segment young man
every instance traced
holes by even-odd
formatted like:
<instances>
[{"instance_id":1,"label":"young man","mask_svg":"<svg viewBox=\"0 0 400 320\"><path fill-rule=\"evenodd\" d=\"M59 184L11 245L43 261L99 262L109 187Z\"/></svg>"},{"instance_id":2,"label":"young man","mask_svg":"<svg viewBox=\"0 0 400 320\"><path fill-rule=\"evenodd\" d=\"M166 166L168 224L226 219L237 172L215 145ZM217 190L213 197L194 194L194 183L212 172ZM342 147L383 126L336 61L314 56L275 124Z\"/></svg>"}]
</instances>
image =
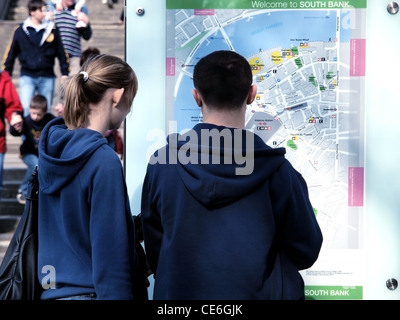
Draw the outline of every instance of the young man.
<instances>
[{"instance_id":1,"label":"young man","mask_svg":"<svg viewBox=\"0 0 400 320\"><path fill-rule=\"evenodd\" d=\"M24 136L24 140L20 147L20 155L23 161L27 166L27 170L18 192L17 199L20 204L25 204L28 188L28 183L34 170L38 163L38 145L42 130L49 121L55 118L55 116L47 111L48 109L47 100L44 96L37 94L31 100L28 116L24 117L23 122L22 129L18 130L11 126L10 129L10 133L15 136Z\"/></svg>"},{"instance_id":2,"label":"young man","mask_svg":"<svg viewBox=\"0 0 400 320\"><path fill-rule=\"evenodd\" d=\"M19 58L21 69L19 83L19 93L25 116L29 114L29 106L31 98L37 93L46 97L48 103L48 107L51 108L53 99L56 76L54 72L55 59L58 58L63 82L68 77L69 71L69 66L68 55L64 49L60 34L53 22L43 23L47 13L46 2L39 0L29 0L28 6L29 17L16 29L6 53L6 57L3 68L12 76L15 60Z\"/></svg>"},{"instance_id":3,"label":"young man","mask_svg":"<svg viewBox=\"0 0 400 320\"><path fill-rule=\"evenodd\" d=\"M311 267L318 257L322 243L322 234L309 199L306 182L284 156L285 148L273 149L265 144L261 138L245 129L245 117L246 105L252 103L256 94L256 86L252 84L252 72L249 64L245 58L232 51L216 51L202 58L195 66L193 76L193 97L202 111L203 121L185 134L170 135L166 146L158 150L149 161L142 192L142 212L144 241L148 261L155 278L154 299L231 300L304 299L304 283L299 270Z\"/></svg>"}]
</instances>

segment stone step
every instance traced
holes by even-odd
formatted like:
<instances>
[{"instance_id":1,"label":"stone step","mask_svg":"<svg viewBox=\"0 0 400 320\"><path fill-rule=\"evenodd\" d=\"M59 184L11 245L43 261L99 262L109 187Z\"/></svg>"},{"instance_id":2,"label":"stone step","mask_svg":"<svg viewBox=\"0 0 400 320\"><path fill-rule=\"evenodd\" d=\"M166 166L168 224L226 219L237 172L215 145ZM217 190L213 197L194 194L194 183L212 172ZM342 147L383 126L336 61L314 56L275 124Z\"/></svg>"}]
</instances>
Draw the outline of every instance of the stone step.
<instances>
[{"instance_id":1,"label":"stone step","mask_svg":"<svg viewBox=\"0 0 400 320\"><path fill-rule=\"evenodd\" d=\"M11 231L3 233L0 232L0 264L1 264L7 249L10 241L14 233L14 230ZM15 227L17 223L18 222L16 222Z\"/></svg>"},{"instance_id":2,"label":"stone step","mask_svg":"<svg viewBox=\"0 0 400 320\"><path fill-rule=\"evenodd\" d=\"M18 189L21 183L22 179L16 180L9 180L5 179L3 182L2 198L5 199L12 199L16 198ZM1 211L0 209L0 213L1 215ZM7 169L6 172L8 171Z\"/></svg>"},{"instance_id":3,"label":"stone step","mask_svg":"<svg viewBox=\"0 0 400 320\"><path fill-rule=\"evenodd\" d=\"M22 215L24 209L24 205L20 204L16 199L17 198L11 199L6 199L2 198L0 205L0 208L1 212L0 217L6 216L8 215L17 216L17 217Z\"/></svg>"},{"instance_id":4,"label":"stone step","mask_svg":"<svg viewBox=\"0 0 400 320\"><path fill-rule=\"evenodd\" d=\"M4 171L3 176L3 180L7 183L9 184L18 183L16 182L20 183L23 179L25 175L26 169L26 167L24 163L23 166L19 168L14 168L8 167L7 170Z\"/></svg>"},{"instance_id":5,"label":"stone step","mask_svg":"<svg viewBox=\"0 0 400 320\"><path fill-rule=\"evenodd\" d=\"M12 215L4 215L0 216L0 234L5 233L13 233L20 219L20 216Z\"/></svg>"}]
</instances>

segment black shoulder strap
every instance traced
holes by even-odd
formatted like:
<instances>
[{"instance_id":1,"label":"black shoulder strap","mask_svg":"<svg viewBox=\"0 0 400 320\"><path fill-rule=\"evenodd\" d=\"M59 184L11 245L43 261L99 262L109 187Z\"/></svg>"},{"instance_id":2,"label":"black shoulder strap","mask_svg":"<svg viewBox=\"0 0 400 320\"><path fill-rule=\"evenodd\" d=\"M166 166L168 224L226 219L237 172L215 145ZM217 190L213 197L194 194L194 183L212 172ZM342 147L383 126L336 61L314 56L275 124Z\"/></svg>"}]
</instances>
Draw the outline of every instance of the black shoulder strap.
<instances>
[{"instance_id":1,"label":"black shoulder strap","mask_svg":"<svg viewBox=\"0 0 400 320\"><path fill-rule=\"evenodd\" d=\"M28 195L24 210L20 220L10 242L0 267L0 300L39 300L43 289L38 279L38 219L38 189L37 168L36 168L28 185Z\"/></svg>"},{"instance_id":2,"label":"black shoulder strap","mask_svg":"<svg viewBox=\"0 0 400 320\"><path fill-rule=\"evenodd\" d=\"M38 177L38 166L36 166L31 176L30 182L30 186L31 186L29 194L27 195L27 199L33 201L38 201L39 182Z\"/></svg>"},{"instance_id":3,"label":"black shoulder strap","mask_svg":"<svg viewBox=\"0 0 400 320\"><path fill-rule=\"evenodd\" d=\"M0 119L4 124L5 126L5 100L3 96L4 88L0 88L1 89L0 96ZM1 78L2 72L0 69L0 80L1 82Z\"/></svg>"}]
</instances>

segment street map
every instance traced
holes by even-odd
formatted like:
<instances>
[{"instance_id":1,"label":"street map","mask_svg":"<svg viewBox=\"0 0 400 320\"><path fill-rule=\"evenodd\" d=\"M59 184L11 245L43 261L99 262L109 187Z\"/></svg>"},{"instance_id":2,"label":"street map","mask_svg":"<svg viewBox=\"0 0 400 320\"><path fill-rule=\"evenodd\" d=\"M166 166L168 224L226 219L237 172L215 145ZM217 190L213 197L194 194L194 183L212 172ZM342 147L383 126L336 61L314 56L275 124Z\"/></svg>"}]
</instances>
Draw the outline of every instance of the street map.
<instances>
[{"instance_id":1,"label":"street map","mask_svg":"<svg viewBox=\"0 0 400 320\"><path fill-rule=\"evenodd\" d=\"M253 82L258 86L256 100L246 110L246 128L257 134L271 147L286 147L286 157L303 176L307 182L313 207L324 236L324 242L321 254L321 263L303 273L313 284L315 277L323 277L325 284L334 283L330 279L339 276L344 284L362 284L362 262L358 260L362 251L363 235L365 114L364 110L365 42L364 26L365 20L365 10L348 8L303 10L237 9L173 9L167 10L167 117L169 121L176 121L178 131L187 130L202 120L201 113L191 94L193 67L200 58L215 50L233 50L244 56L250 63L253 73ZM324 263L324 253L335 251L338 258L352 256L354 260L347 265L334 266Z\"/></svg>"}]
</instances>

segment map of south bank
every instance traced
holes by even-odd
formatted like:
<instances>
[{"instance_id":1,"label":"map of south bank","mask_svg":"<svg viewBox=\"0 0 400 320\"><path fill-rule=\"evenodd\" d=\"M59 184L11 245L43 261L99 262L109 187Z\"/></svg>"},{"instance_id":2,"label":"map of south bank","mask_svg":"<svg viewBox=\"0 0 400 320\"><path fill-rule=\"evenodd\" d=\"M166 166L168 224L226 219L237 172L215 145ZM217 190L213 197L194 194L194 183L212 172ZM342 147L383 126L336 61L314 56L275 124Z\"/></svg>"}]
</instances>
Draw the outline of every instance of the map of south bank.
<instances>
[{"instance_id":1,"label":"map of south bank","mask_svg":"<svg viewBox=\"0 0 400 320\"><path fill-rule=\"evenodd\" d=\"M167 105L170 120L176 121L178 131L190 128L202 119L200 111L191 95L193 67L200 58L215 50L233 50L244 56L250 63L253 74L253 81L257 86L256 100L246 109L246 128L257 134L271 147L286 147L286 157L307 181L311 201L324 236L323 249L360 249L362 245L364 162L364 83L365 37L360 26L363 20L363 10L341 9L327 10L176 9L167 11Z\"/></svg>"}]
</instances>

